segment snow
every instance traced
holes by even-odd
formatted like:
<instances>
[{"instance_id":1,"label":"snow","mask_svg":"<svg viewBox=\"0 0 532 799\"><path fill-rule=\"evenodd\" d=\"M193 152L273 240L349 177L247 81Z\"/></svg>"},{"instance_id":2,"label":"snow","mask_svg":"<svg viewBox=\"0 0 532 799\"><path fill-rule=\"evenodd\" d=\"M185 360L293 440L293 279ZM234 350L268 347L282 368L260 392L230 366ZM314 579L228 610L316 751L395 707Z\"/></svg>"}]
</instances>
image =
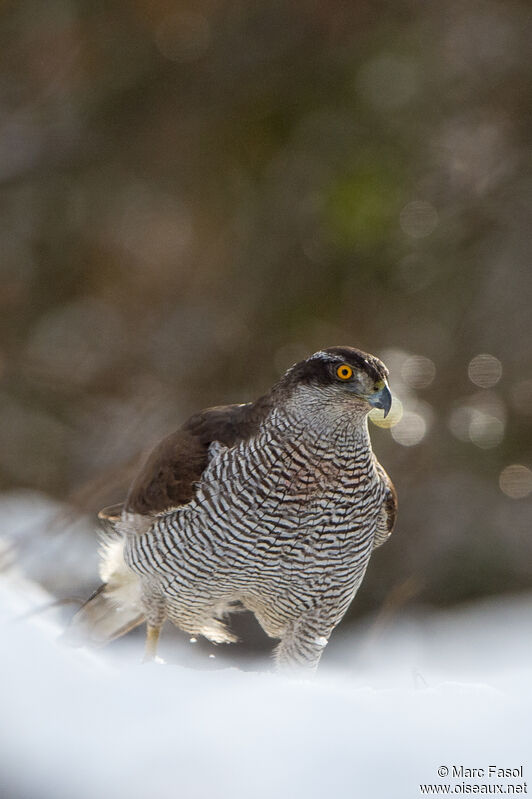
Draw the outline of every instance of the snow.
<instances>
[{"instance_id":1,"label":"snow","mask_svg":"<svg viewBox=\"0 0 532 799\"><path fill-rule=\"evenodd\" d=\"M529 686L530 647L521 631L532 603L516 603L516 625L511 636L490 608L476 608L456 618L451 634L450 617L413 622L381 642L357 673L338 668L343 647L355 652L365 635L344 635L334 663L314 679L289 679L266 673L246 673L231 669L201 671L169 665L138 664L138 653L127 646L112 657L64 647L57 639L58 628L38 616L14 623L12 619L43 599L43 592L16 574L3 579L0 591L3 649L0 689L2 795L43 799L93 799L108 793L117 799L233 797L290 797L347 796L407 798L419 795L419 782L437 782L436 767L448 763L463 763L474 767L490 764L513 767L530 765L531 698ZM471 641L478 654L480 673L493 677L490 683L474 680L472 654L466 663L467 681L457 679L459 652L467 646L468 631L474 633ZM431 633L426 647L418 631L429 628ZM481 668L490 652L496 665ZM495 623L502 634L502 646L497 646ZM485 630L485 649L477 648Z\"/></svg>"},{"instance_id":2,"label":"snow","mask_svg":"<svg viewBox=\"0 0 532 799\"><path fill-rule=\"evenodd\" d=\"M197 668L139 663L139 643L126 638L122 646L96 652L66 647L60 640L59 615L29 613L49 603L52 596L14 566L0 574L0 620L2 640L2 678L0 682L0 796L4 799L90 799L107 795L116 799L235 799L343 797L366 799L411 799L420 795L419 783L445 783L436 773L440 765L463 764L467 768L524 766L524 781L530 774L530 746L532 722L530 596L497 599L456 611L403 615L377 634L371 620L355 628L341 627L334 635L316 679L288 678L269 673L207 668L207 655L197 652Z\"/></svg>"}]
</instances>

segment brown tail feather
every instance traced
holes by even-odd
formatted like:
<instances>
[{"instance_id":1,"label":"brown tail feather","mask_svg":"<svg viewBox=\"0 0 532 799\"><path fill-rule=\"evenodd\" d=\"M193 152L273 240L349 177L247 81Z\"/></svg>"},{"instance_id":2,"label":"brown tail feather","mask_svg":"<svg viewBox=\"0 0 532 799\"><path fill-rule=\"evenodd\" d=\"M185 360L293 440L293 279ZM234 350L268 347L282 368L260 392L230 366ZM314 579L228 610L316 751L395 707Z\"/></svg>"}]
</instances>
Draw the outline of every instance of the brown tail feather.
<instances>
[{"instance_id":1,"label":"brown tail feather","mask_svg":"<svg viewBox=\"0 0 532 799\"><path fill-rule=\"evenodd\" d=\"M144 621L144 615L134 606L117 604L114 590L104 583L92 594L75 615L65 633L65 639L70 645L78 646L86 644L96 647L100 647L132 630Z\"/></svg>"}]
</instances>

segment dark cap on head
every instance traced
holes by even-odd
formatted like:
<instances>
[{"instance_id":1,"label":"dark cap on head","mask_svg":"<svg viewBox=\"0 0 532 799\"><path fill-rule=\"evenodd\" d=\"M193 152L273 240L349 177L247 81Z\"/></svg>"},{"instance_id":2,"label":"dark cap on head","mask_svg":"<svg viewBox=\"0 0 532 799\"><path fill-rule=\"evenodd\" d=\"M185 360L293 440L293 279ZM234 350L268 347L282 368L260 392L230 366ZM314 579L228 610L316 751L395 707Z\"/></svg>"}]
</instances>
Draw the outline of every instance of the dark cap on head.
<instances>
[{"instance_id":1,"label":"dark cap on head","mask_svg":"<svg viewBox=\"0 0 532 799\"><path fill-rule=\"evenodd\" d=\"M284 385L292 385L299 383L329 384L331 380L331 375L336 365L347 364L357 371L361 370L367 374L371 381L376 382L388 379L388 371L385 365L379 359L372 355L355 348L347 346L337 346L324 349L315 353L307 359L296 364L290 368L280 382Z\"/></svg>"},{"instance_id":2,"label":"dark cap on head","mask_svg":"<svg viewBox=\"0 0 532 799\"><path fill-rule=\"evenodd\" d=\"M375 356L364 352L356 348L347 346L336 346L327 348L322 352L336 357L341 360L355 367L366 371L369 376L376 381L388 378L388 370L383 362Z\"/></svg>"}]
</instances>

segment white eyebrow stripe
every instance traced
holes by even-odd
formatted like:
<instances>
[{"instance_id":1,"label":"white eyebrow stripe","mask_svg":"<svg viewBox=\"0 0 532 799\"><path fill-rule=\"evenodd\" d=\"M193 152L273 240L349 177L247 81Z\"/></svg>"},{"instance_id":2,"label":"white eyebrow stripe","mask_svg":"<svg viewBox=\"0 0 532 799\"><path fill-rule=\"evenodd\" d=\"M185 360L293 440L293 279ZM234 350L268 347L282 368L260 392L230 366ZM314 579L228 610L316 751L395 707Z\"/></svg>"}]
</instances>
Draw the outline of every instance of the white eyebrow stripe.
<instances>
[{"instance_id":1,"label":"white eyebrow stripe","mask_svg":"<svg viewBox=\"0 0 532 799\"><path fill-rule=\"evenodd\" d=\"M319 359L327 360L332 362L344 360L338 356L334 356L324 351L318 351L311 356L308 360Z\"/></svg>"}]
</instances>

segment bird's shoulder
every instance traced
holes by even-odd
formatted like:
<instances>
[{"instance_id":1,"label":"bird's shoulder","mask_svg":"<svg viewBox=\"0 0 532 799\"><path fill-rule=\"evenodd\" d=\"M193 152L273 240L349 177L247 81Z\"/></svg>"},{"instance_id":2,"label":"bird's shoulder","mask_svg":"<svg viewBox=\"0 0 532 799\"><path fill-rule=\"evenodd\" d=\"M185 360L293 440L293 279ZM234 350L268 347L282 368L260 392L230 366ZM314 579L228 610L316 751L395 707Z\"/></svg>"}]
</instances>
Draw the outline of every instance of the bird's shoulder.
<instances>
[{"instance_id":1,"label":"bird's shoulder","mask_svg":"<svg viewBox=\"0 0 532 799\"><path fill-rule=\"evenodd\" d=\"M175 432L167 436L153 449L130 487L124 507L130 513L148 515L162 512L170 508L186 504L193 498L196 485L208 463L209 457L209 448L214 441L229 447L252 437L257 431L261 422L269 412L270 404L266 396L252 403L211 407L193 415ZM100 511L100 519L105 523L108 518L106 510L116 516L117 507Z\"/></svg>"}]
</instances>

